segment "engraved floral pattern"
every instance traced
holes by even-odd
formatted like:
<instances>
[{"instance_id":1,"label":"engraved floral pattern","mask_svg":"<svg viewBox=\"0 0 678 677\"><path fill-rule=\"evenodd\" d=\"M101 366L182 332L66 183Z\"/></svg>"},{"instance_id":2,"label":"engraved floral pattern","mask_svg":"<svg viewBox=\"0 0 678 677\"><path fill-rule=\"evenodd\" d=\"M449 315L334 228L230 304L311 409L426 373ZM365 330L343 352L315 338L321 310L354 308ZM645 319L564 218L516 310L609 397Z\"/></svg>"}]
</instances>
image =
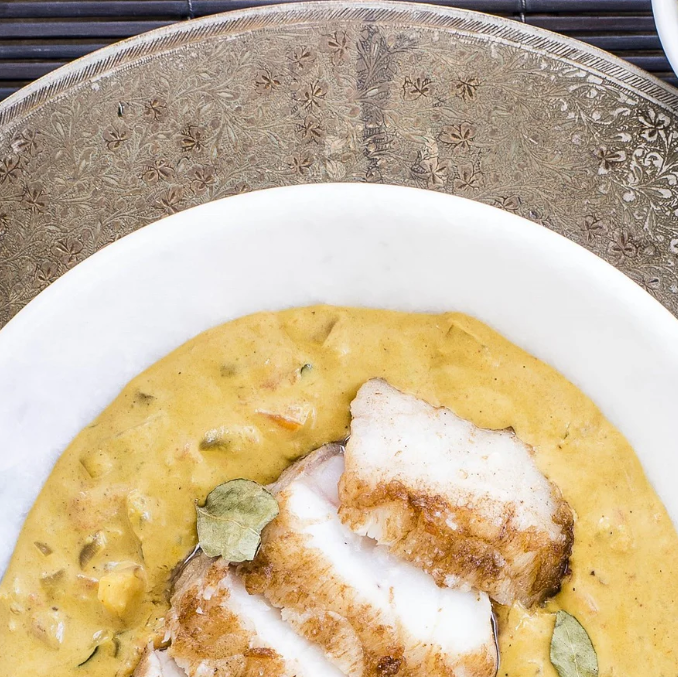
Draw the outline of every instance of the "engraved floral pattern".
<instances>
[{"instance_id":1,"label":"engraved floral pattern","mask_svg":"<svg viewBox=\"0 0 678 677\"><path fill-rule=\"evenodd\" d=\"M350 181L395 183L457 194L511 211L561 233L614 264L674 311L678 313L678 96L648 81L626 86L616 63L585 49L578 58L561 59L559 38L542 36L542 48L521 46L522 36L535 36L535 30L498 19L472 17L459 10L383 8L356 3L350 10L278 8L276 22L260 21L255 10L232 30L227 16L196 23L195 33L174 34L169 45L149 37L143 56L139 50L120 68L111 67L94 78L83 77L63 93L7 118L0 130L0 326L51 281L105 245L160 217L215 199L267 187L319 181Z\"/></svg>"}]
</instances>

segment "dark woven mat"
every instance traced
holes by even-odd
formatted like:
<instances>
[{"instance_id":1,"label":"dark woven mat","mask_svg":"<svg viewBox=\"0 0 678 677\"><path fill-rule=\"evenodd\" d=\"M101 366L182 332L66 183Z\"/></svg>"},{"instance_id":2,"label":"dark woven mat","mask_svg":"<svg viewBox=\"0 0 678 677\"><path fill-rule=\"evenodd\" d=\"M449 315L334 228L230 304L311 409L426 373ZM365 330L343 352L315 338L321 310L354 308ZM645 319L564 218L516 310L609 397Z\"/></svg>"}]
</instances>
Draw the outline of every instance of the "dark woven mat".
<instances>
[{"instance_id":1,"label":"dark woven mat","mask_svg":"<svg viewBox=\"0 0 678 677\"><path fill-rule=\"evenodd\" d=\"M73 59L116 41L162 26L192 18L229 10L276 3L269 0L111 0L33 1L14 0L0 3L0 100L26 84ZM438 0L436 4L472 9L509 17L573 37L611 52L677 86L678 78L672 73L656 32L649 0Z\"/></svg>"}]
</instances>

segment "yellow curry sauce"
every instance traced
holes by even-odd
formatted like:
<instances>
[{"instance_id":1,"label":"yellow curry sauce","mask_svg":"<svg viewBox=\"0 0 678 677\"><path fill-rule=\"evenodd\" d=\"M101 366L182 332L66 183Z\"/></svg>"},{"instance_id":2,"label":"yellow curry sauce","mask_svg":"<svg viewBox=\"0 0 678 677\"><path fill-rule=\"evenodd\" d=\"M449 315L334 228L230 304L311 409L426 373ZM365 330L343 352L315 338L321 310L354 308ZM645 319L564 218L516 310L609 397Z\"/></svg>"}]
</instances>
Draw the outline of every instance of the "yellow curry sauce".
<instances>
[{"instance_id":1,"label":"yellow curry sauce","mask_svg":"<svg viewBox=\"0 0 678 677\"><path fill-rule=\"evenodd\" d=\"M196 545L194 504L218 484L236 476L270 482L293 460L326 442L346 437L349 421L349 403L364 380L377 376L487 428L513 427L521 438L535 447L538 466L559 486L577 515L571 577L544 610L498 609L503 677L556 676L547 656L555 609L562 608L576 616L588 630L598 654L601 677L676 677L678 673L678 537L665 510L646 479L633 450L587 397L551 368L522 351L478 321L460 314L426 315L321 306L246 317L205 332L174 351L131 382L114 401L63 453L29 516L0 589L0 674L4 677L110 677L130 674L143 644L162 623L170 572Z\"/></svg>"}]
</instances>

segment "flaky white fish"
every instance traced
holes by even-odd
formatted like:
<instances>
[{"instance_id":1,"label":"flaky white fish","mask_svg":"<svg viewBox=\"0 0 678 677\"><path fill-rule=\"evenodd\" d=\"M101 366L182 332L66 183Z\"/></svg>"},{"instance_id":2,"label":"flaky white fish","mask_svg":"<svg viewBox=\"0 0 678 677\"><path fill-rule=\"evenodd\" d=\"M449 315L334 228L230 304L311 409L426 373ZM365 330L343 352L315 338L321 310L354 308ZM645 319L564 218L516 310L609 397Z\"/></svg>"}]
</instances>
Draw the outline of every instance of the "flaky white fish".
<instances>
[{"instance_id":1,"label":"flaky white fish","mask_svg":"<svg viewBox=\"0 0 678 677\"><path fill-rule=\"evenodd\" d=\"M262 597L249 594L233 569L222 558L212 559L201 555L189 563L178 582L166 624L170 647L165 651L147 651L134 677L341 677L341 672L330 663L319 648L296 633Z\"/></svg>"},{"instance_id":2,"label":"flaky white fish","mask_svg":"<svg viewBox=\"0 0 678 677\"><path fill-rule=\"evenodd\" d=\"M186 673L178 667L174 661L170 656L167 650L154 649L151 644L145 651L134 673L134 677L186 677Z\"/></svg>"},{"instance_id":3,"label":"flaky white fish","mask_svg":"<svg viewBox=\"0 0 678 677\"><path fill-rule=\"evenodd\" d=\"M262 595L274 606L281 609L282 618L302 636L322 647L328 657L343 673L352 677L382 677L388 675L404 677L493 677L498 661L493 630L491 604L484 593L439 587L429 575L395 556L369 539L352 533L338 518L338 482L344 467L342 451L338 445L326 445L289 469L272 488L280 506L280 514L264 531L261 550L253 562L241 566L239 570L249 591Z\"/></svg>"},{"instance_id":4,"label":"flaky white fish","mask_svg":"<svg viewBox=\"0 0 678 677\"><path fill-rule=\"evenodd\" d=\"M403 559L430 573L440 585L465 584L483 591L504 605L519 601L528 607L556 592L567 569L573 538L573 513L558 490L537 468L530 448L511 431L483 430L445 408L438 408L394 388L381 379L373 379L363 385L351 405L351 432L345 454L345 471L340 482L340 517L357 534L369 536Z\"/></svg>"}]
</instances>

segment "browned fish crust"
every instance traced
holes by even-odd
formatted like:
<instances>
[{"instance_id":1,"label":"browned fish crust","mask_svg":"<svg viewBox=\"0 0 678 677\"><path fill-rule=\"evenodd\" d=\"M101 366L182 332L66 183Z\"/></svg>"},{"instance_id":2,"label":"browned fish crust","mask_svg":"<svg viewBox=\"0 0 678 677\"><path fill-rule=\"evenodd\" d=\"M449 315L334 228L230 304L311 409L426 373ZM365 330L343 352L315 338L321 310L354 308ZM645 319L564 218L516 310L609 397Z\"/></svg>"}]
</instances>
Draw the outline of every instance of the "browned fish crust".
<instances>
[{"instance_id":1,"label":"browned fish crust","mask_svg":"<svg viewBox=\"0 0 678 677\"><path fill-rule=\"evenodd\" d=\"M209 664L213 677L275 677L287 675L283 658L271 648L251 648L252 633L242 625L241 620L228 607L229 589L219 583L230 574L228 564L220 558L213 560L202 555L190 562L182 575L172 601L172 609L168 618L168 628L172 631L171 657L192 677L202 663Z\"/></svg>"},{"instance_id":2,"label":"browned fish crust","mask_svg":"<svg viewBox=\"0 0 678 677\"><path fill-rule=\"evenodd\" d=\"M505 510L501 525L495 526L478 517L478 501L473 509L453 505L444 497L413 493L396 480L371 486L348 472L344 472L339 485L340 517L352 529L363 523L365 511L378 509L389 514L383 538L393 553L428 572L441 587L453 577L487 593L500 603L510 603L515 598L528 608L557 593L567 572L574 539L574 520L572 511L556 487L552 485L553 499L557 508L552 520L560 528L562 537L557 542L537 528L521 529L516 525L515 510ZM453 531L449 526L450 521L456 525Z\"/></svg>"},{"instance_id":3,"label":"browned fish crust","mask_svg":"<svg viewBox=\"0 0 678 677\"><path fill-rule=\"evenodd\" d=\"M300 635L321 646L342 672L353 677L387 677L393 675L400 677L492 677L497 669L496 654L485 650L460 658L452 666L449 657L422 645L419 657L407 652L400 629L384 623L374 608L355 599L355 593L351 587L338 581L331 570L326 570L305 544L306 537L295 532L293 517L286 512L284 490L299 474L310 470L343 449L338 445L327 445L290 468L271 489L277 493L281 509L280 514L263 532L261 548L254 561L240 565L238 570L250 594L263 594L273 606L284 609L283 617Z\"/></svg>"}]
</instances>

